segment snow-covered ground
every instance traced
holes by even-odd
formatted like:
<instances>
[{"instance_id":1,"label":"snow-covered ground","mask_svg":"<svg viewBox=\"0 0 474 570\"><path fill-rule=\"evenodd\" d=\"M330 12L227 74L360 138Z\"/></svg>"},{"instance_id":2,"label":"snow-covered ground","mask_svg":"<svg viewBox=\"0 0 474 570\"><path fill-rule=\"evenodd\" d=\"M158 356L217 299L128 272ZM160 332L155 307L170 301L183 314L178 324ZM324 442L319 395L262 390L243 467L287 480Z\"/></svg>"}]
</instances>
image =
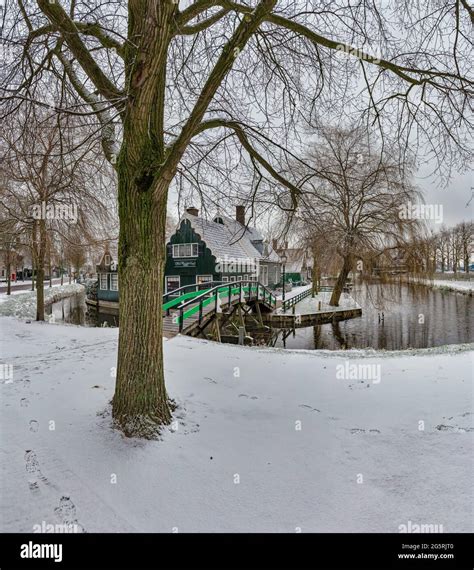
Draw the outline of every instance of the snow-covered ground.
<instances>
[{"instance_id":1,"label":"snow-covered ground","mask_svg":"<svg viewBox=\"0 0 474 570\"><path fill-rule=\"evenodd\" d=\"M35 318L36 312L36 291L12 291L11 296L4 293L0 294L0 316L15 316L21 318ZM44 289L45 306L61 299L83 291L84 287L79 284L69 284L63 285L57 284Z\"/></svg>"},{"instance_id":2,"label":"snow-covered ground","mask_svg":"<svg viewBox=\"0 0 474 570\"><path fill-rule=\"evenodd\" d=\"M299 315L308 314L313 314L319 311L323 311L325 312L332 311L336 312L342 309L351 309L360 308L360 305L347 293L342 293L340 298L338 307L330 306L329 303L332 293L333 292L320 292L312 298L311 295L299 302L295 306L295 314ZM279 308L276 312L283 313L283 309ZM292 311L294 309L289 309L287 313Z\"/></svg>"},{"instance_id":3,"label":"snow-covered ground","mask_svg":"<svg viewBox=\"0 0 474 570\"><path fill-rule=\"evenodd\" d=\"M292 287L291 291L286 291L285 294L285 300L287 300L296 295L299 293L303 292L303 291L311 288L311 284L307 285L296 286ZM275 292L275 297L278 299L282 299L282 290L277 291L279 292Z\"/></svg>"},{"instance_id":4,"label":"snow-covered ground","mask_svg":"<svg viewBox=\"0 0 474 570\"><path fill-rule=\"evenodd\" d=\"M304 351L289 351L222 345L182 336L164 342L167 390L178 403L176 430L167 429L159 441L128 440L112 429L107 407L113 393L117 330L21 322L13 318L1 318L0 343L2 354L0 464L1 532L31 532L35 524L74 523L88 532L110 531L179 532L215 531L244 532L398 532L400 524L442 524L444 532L472 532L473 420L472 353L466 346L399 353Z\"/></svg>"},{"instance_id":5,"label":"snow-covered ground","mask_svg":"<svg viewBox=\"0 0 474 570\"><path fill-rule=\"evenodd\" d=\"M474 288L474 281L452 280L443 280L435 279L431 282L435 287L444 288L455 291L472 291Z\"/></svg>"},{"instance_id":6,"label":"snow-covered ground","mask_svg":"<svg viewBox=\"0 0 474 570\"><path fill-rule=\"evenodd\" d=\"M449 279L427 279L417 278L411 280L415 282L423 284L438 288L472 294L474 287L474 280L465 279L461 280Z\"/></svg>"}]
</instances>

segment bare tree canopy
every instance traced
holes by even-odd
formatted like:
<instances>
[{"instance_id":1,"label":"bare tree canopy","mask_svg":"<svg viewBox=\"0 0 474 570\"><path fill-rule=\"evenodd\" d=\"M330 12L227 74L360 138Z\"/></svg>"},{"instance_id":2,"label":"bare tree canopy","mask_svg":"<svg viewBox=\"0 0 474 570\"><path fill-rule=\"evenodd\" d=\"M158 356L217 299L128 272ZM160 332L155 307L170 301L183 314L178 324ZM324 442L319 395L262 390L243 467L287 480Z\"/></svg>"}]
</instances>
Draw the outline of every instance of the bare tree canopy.
<instances>
[{"instance_id":1,"label":"bare tree canopy","mask_svg":"<svg viewBox=\"0 0 474 570\"><path fill-rule=\"evenodd\" d=\"M298 208L287 215L287 221L307 243L317 242L342 260L342 267L330 303L337 306L348 274L354 267L355 260L369 260L388 248L398 246L405 238L410 238L419 226L418 220L405 219L401 214L407 204L418 201L419 197L411 181L409 168L401 168L398 148L380 149L375 138L367 129L355 126L349 128L320 127L317 131L318 138L305 156L306 168L297 163L291 172L298 177L298 184L301 189Z\"/></svg>"},{"instance_id":2,"label":"bare tree canopy","mask_svg":"<svg viewBox=\"0 0 474 570\"><path fill-rule=\"evenodd\" d=\"M7 0L3 14L3 40L7 55L1 68L3 117L33 103L52 106L52 113L80 114L88 119L90 136L100 136L104 153L117 169L120 224L119 264L121 319L114 417L127 434L146 433L160 422L169 422L171 417L163 378L161 304L167 195L171 186L197 192L210 201L228 200L239 193L265 204L275 204L275 194L286 195L279 203L295 208L300 190L293 179L284 175L289 162L298 157L303 124L311 125L319 116L356 117L378 128L383 138L398 138L438 157L440 165L465 164L469 154L465 136L469 125L470 59L468 34L473 15L468 3L408 0L379 6L366 0L357 3L283 0L236 2L229 0L199 0L181 3L171 0L87 1ZM60 97L65 91L72 102L62 106Z\"/></svg>"}]
</instances>

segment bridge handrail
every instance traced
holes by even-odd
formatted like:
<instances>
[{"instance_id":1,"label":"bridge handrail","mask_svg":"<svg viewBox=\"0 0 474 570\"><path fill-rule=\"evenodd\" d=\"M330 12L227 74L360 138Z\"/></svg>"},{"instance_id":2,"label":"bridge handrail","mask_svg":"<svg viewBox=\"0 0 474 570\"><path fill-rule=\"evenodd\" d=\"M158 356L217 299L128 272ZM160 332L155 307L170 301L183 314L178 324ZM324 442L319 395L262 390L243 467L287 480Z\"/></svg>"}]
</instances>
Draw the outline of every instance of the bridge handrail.
<instances>
[{"instance_id":1,"label":"bridge handrail","mask_svg":"<svg viewBox=\"0 0 474 570\"><path fill-rule=\"evenodd\" d=\"M225 283L222 281L212 281L208 282L200 283L195 283L183 286L163 294L162 296L163 304L166 304L168 297L180 297L179 292L189 289L194 289L194 292L199 292L204 290L196 288L210 285L208 286L213 286Z\"/></svg>"},{"instance_id":2,"label":"bridge handrail","mask_svg":"<svg viewBox=\"0 0 474 570\"><path fill-rule=\"evenodd\" d=\"M312 293L312 289L311 287L293 296L286 300L282 304L283 312L295 305L302 300L307 297ZM318 292L332 292L334 288L333 286L318 286ZM350 293L350 288L346 286L343 287L343 292Z\"/></svg>"},{"instance_id":3,"label":"bridge handrail","mask_svg":"<svg viewBox=\"0 0 474 570\"><path fill-rule=\"evenodd\" d=\"M180 332L182 332L184 320L199 310L199 317L198 322L200 323L202 319L202 309L213 301L215 301L215 307L213 312L217 311L218 298L228 295L229 304L233 295L238 293L240 299L247 291L251 295L252 291L256 290L256 300L258 301L260 289L263 293L262 301L267 302L272 307L276 306L276 299L272 292L259 282L247 280L240 280L242 281L226 282L224 285L220 284L212 288L202 292L199 296L194 297L181 304L177 308L179 311L178 323ZM195 306L185 311L187 307L194 304ZM243 284L247 284L246 288Z\"/></svg>"},{"instance_id":4,"label":"bridge handrail","mask_svg":"<svg viewBox=\"0 0 474 570\"><path fill-rule=\"evenodd\" d=\"M308 288L301 292L300 292L286 300L282 302L282 306L284 313L288 309L295 305L299 302L304 299L310 295L312 291L312 287L308 287Z\"/></svg>"}]
</instances>

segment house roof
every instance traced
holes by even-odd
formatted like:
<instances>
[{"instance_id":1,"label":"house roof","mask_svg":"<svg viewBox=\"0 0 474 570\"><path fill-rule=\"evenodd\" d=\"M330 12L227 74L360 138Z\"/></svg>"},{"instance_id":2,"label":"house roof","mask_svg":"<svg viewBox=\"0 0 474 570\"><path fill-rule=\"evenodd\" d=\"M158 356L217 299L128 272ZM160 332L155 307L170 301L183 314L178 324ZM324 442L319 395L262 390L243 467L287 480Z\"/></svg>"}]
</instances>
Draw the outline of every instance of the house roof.
<instances>
[{"instance_id":1,"label":"house roof","mask_svg":"<svg viewBox=\"0 0 474 570\"><path fill-rule=\"evenodd\" d=\"M286 272L291 273L299 273L307 263L307 255L305 250L301 248L290 248L285 250L287 261L285 265Z\"/></svg>"},{"instance_id":2,"label":"house roof","mask_svg":"<svg viewBox=\"0 0 474 570\"><path fill-rule=\"evenodd\" d=\"M279 258L275 251L268 245L267 252L261 253L258 250L252 243L252 241L258 242L259 241L263 242L263 238L259 231L255 228L247 228L235 220L223 216L219 216L223 223L207 220L198 216L195 216L186 212L182 219L187 219L195 230L205 242L217 259L222 260L233 258L234 259L256 259L261 261L265 260L278 262Z\"/></svg>"}]
</instances>

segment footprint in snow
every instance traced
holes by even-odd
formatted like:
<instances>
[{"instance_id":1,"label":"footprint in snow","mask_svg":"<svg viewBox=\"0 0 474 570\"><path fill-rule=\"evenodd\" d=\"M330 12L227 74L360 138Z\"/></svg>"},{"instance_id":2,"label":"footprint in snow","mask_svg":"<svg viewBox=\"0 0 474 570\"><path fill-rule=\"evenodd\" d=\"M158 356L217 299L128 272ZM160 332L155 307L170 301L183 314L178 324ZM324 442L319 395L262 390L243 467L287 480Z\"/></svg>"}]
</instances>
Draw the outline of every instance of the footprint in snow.
<instances>
[{"instance_id":1,"label":"footprint in snow","mask_svg":"<svg viewBox=\"0 0 474 570\"><path fill-rule=\"evenodd\" d=\"M29 402L28 398L22 398L20 401L20 406L23 407L28 407L29 403Z\"/></svg>"},{"instance_id":2,"label":"footprint in snow","mask_svg":"<svg viewBox=\"0 0 474 570\"><path fill-rule=\"evenodd\" d=\"M29 427L30 431L35 432L37 432L39 428L39 422L35 420L30 420L29 425Z\"/></svg>"},{"instance_id":3,"label":"footprint in snow","mask_svg":"<svg viewBox=\"0 0 474 570\"><path fill-rule=\"evenodd\" d=\"M462 433L473 432L474 428L473 427L469 427L463 428L462 427L446 425L441 424L435 427L435 429L439 431L442 431L454 433Z\"/></svg>"},{"instance_id":4,"label":"footprint in snow","mask_svg":"<svg viewBox=\"0 0 474 570\"><path fill-rule=\"evenodd\" d=\"M371 429L367 430L358 428L354 428L350 430L351 435L352 434L367 433L376 433L380 434L381 433L380 430L376 429Z\"/></svg>"},{"instance_id":5,"label":"footprint in snow","mask_svg":"<svg viewBox=\"0 0 474 570\"><path fill-rule=\"evenodd\" d=\"M312 407L309 405L304 404L300 404L299 406L300 408L304 408L308 409L312 411L320 412L320 410Z\"/></svg>"},{"instance_id":6,"label":"footprint in snow","mask_svg":"<svg viewBox=\"0 0 474 570\"><path fill-rule=\"evenodd\" d=\"M63 494L60 499L59 506L54 509L54 514L58 517L62 524L67 525L74 528L73 529L77 532L83 533L86 532L82 524L78 522L76 509L75 505L68 494Z\"/></svg>"},{"instance_id":7,"label":"footprint in snow","mask_svg":"<svg viewBox=\"0 0 474 570\"><path fill-rule=\"evenodd\" d=\"M34 491L39 490L39 481L48 486L51 486L55 488L55 486L51 484L47 477L43 475L40 469L40 465L35 452L32 450L26 450L24 458L26 463L25 467L28 475L28 483L31 490Z\"/></svg>"},{"instance_id":8,"label":"footprint in snow","mask_svg":"<svg viewBox=\"0 0 474 570\"><path fill-rule=\"evenodd\" d=\"M39 463L36 456L35 452L32 450L26 450L24 458L26 463L25 467L28 475L28 484L31 491L35 492L39 490L38 480L40 472L39 469Z\"/></svg>"}]
</instances>

